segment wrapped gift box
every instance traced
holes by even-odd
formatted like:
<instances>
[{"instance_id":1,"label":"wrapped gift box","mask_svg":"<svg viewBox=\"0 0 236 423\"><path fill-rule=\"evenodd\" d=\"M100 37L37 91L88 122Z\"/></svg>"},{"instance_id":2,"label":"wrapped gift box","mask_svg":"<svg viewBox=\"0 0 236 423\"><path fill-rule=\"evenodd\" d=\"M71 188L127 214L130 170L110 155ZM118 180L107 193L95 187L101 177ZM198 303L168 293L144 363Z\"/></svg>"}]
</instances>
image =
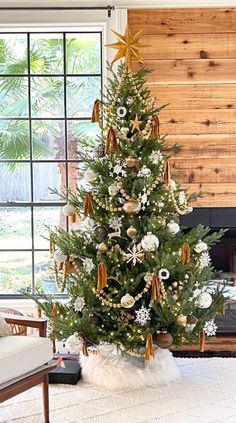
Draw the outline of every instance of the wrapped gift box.
<instances>
[{"instance_id":1,"label":"wrapped gift box","mask_svg":"<svg viewBox=\"0 0 236 423\"><path fill-rule=\"evenodd\" d=\"M49 363L57 363L57 367L49 373L49 383L67 384L71 385L75 385L81 378L81 367L79 361L79 356L74 354L55 354L53 359Z\"/></svg>"}]
</instances>

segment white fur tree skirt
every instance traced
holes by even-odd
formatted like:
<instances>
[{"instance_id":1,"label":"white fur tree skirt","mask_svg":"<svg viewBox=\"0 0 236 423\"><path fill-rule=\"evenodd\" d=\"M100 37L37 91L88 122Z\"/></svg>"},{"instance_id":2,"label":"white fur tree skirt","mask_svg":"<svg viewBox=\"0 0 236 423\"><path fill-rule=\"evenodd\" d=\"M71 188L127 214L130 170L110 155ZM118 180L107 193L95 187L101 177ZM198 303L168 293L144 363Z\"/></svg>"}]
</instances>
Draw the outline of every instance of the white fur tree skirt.
<instances>
[{"instance_id":1,"label":"white fur tree skirt","mask_svg":"<svg viewBox=\"0 0 236 423\"><path fill-rule=\"evenodd\" d=\"M145 362L141 357L124 357L117 354L114 350L107 348L102 351L98 354L91 354L87 357L82 355L81 359L83 379L90 384L112 390L129 390L147 387L153 387L167 384L177 380L180 378L180 374L177 363L172 354L169 350L163 349L157 350L155 357Z\"/></svg>"},{"instance_id":2,"label":"white fur tree skirt","mask_svg":"<svg viewBox=\"0 0 236 423\"><path fill-rule=\"evenodd\" d=\"M127 391L112 391L97 387L81 381L75 386L65 385L50 385L50 423L236 423L236 398L235 394L236 376L236 359L231 358L227 359L215 358L205 359L181 359L176 359L182 378L176 382L152 388L144 388ZM41 386L37 386L5 402L0 405L0 423L43 423L42 400Z\"/></svg>"}]
</instances>

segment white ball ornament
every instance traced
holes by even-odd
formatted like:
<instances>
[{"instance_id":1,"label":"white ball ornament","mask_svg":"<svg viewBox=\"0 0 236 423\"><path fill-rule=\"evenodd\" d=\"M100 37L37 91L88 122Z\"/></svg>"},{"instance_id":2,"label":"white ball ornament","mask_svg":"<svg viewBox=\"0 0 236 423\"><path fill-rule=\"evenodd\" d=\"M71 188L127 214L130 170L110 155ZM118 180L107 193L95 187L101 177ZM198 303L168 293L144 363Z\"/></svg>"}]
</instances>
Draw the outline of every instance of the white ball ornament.
<instances>
[{"instance_id":1,"label":"white ball ornament","mask_svg":"<svg viewBox=\"0 0 236 423\"><path fill-rule=\"evenodd\" d=\"M212 301L212 297L208 292L204 292L200 294L197 299L197 305L198 307L203 309L208 308L211 306L213 299Z\"/></svg>"},{"instance_id":2,"label":"white ball ornament","mask_svg":"<svg viewBox=\"0 0 236 423\"><path fill-rule=\"evenodd\" d=\"M63 209L63 214L66 216L72 216L75 212L76 214L76 210L74 206L70 204L66 204L63 208L62 211Z\"/></svg>"},{"instance_id":3,"label":"white ball ornament","mask_svg":"<svg viewBox=\"0 0 236 423\"><path fill-rule=\"evenodd\" d=\"M201 252L207 251L208 247L208 245L204 242L200 240L199 240L194 249L195 252L198 253L203 253Z\"/></svg>"},{"instance_id":4,"label":"white ball ornament","mask_svg":"<svg viewBox=\"0 0 236 423\"><path fill-rule=\"evenodd\" d=\"M55 251L54 254L54 258L57 263L62 263L67 259L67 255L63 254L65 253L63 252L59 249Z\"/></svg>"},{"instance_id":5,"label":"white ball ornament","mask_svg":"<svg viewBox=\"0 0 236 423\"><path fill-rule=\"evenodd\" d=\"M84 174L84 179L88 182L93 182L95 179L96 181L97 175L92 169L87 169Z\"/></svg>"},{"instance_id":6,"label":"white ball ornament","mask_svg":"<svg viewBox=\"0 0 236 423\"><path fill-rule=\"evenodd\" d=\"M116 184L113 184L108 187L108 191L110 196L113 197L117 195L119 191L119 189Z\"/></svg>"},{"instance_id":7,"label":"white ball ornament","mask_svg":"<svg viewBox=\"0 0 236 423\"><path fill-rule=\"evenodd\" d=\"M83 348L83 340L79 335L76 331L74 334L67 338L65 345L67 349L68 349L70 353L74 354L78 354Z\"/></svg>"},{"instance_id":8,"label":"white ball ornament","mask_svg":"<svg viewBox=\"0 0 236 423\"><path fill-rule=\"evenodd\" d=\"M150 232L148 232L147 235L144 236L141 241L141 245L144 251L151 252L157 250L159 246L159 241L158 237Z\"/></svg>"},{"instance_id":9,"label":"white ball ornament","mask_svg":"<svg viewBox=\"0 0 236 423\"><path fill-rule=\"evenodd\" d=\"M122 297L120 303L121 301L121 306L125 308L131 308L135 303L134 297L127 293L128 294L126 294Z\"/></svg>"},{"instance_id":10,"label":"white ball ornament","mask_svg":"<svg viewBox=\"0 0 236 423\"><path fill-rule=\"evenodd\" d=\"M166 226L166 227L170 233L174 235L178 233L180 230L180 228L179 224L173 221L170 221Z\"/></svg>"}]
</instances>

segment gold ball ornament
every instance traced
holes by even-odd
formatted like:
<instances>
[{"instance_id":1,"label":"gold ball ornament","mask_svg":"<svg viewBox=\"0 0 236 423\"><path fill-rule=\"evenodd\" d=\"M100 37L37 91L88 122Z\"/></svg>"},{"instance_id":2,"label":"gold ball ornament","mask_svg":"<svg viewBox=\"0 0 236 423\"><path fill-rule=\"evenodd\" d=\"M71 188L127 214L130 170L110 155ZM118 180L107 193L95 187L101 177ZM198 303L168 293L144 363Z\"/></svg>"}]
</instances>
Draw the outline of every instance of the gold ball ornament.
<instances>
[{"instance_id":1,"label":"gold ball ornament","mask_svg":"<svg viewBox=\"0 0 236 423\"><path fill-rule=\"evenodd\" d=\"M123 209L127 214L131 216L139 213L141 209L141 204L137 199L133 198L131 198L124 204Z\"/></svg>"},{"instance_id":2,"label":"gold ball ornament","mask_svg":"<svg viewBox=\"0 0 236 423\"><path fill-rule=\"evenodd\" d=\"M132 226L128 228L127 231L127 235L132 239L137 235L137 231L136 228L135 228Z\"/></svg>"},{"instance_id":3,"label":"gold ball ornament","mask_svg":"<svg viewBox=\"0 0 236 423\"><path fill-rule=\"evenodd\" d=\"M186 326L187 320L187 316L182 314L181 313L178 317L177 315L176 322L179 326Z\"/></svg>"},{"instance_id":4,"label":"gold ball ornament","mask_svg":"<svg viewBox=\"0 0 236 423\"><path fill-rule=\"evenodd\" d=\"M122 307L126 308L130 308L135 304L135 300L133 296L132 296L128 293L126 294L122 297L120 302Z\"/></svg>"},{"instance_id":5,"label":"gold ball ornament","mask_svg":"<svg viewBox=\"0 0 236 423\"><path fill-rule=\"evenodd\" d=\"M108 250L108 248L106 244L104 243L100 243L98 246L98 251L103 254L105 254Z\"/></svg>"},{"instance_id":6,"label":"gold ball ornament","mask_svg":"<svg viewBox=\"0 0 236 423\"><path fill-rule=\"evenodd\" d=\"M157 344L160 348L165 349L167 349L172 345L173 341L172 335L166 331L163 331L157 335Z\"/></svg>"}]
</instances>

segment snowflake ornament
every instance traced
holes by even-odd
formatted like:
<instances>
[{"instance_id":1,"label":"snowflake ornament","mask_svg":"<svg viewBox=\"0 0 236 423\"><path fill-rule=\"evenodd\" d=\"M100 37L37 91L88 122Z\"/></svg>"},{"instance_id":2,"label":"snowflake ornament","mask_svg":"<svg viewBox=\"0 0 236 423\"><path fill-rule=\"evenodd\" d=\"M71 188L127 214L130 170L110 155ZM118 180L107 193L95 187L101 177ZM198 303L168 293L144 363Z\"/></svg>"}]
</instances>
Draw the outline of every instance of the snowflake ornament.
<instances>
[{"instance_id":1,"label":"snowflake ornament","mask_svg":"<svg viewBox=\"0 0 236 423\"><path fill-rule=\"evenodd\" d=\"M122 218L123 217L113 217L109 219L108 224L109 222L109 227L110 227L115 230L118 230L123 226L121 222Z\"/></svg>"},{"instance_id":2,"label":"snowflake ornament","mask_svg":"<svg viewBox=\"0 0 236 423\"><path fill-rule=\"evenodd\" d=\"M211 263L211 259L209 253L207 252L203 252L200 257L198 263L199 266L201 270L206 267Z\"/></svg>"},{"instance_id":3,"label":"snowflake ornament","mask_svg":"<svg viewBox=\"0 0 236 423\"><path fill-rule=\"evenodd\" d=\"M135 322L141 324L142 326L146 325L151 318L150 314L151 310L146 308L143 305L139 310L135 311L136 317L136 318Z\"/></svg>"},{"instance_id":4,"label":"snowflake ornament","mask_svg":"<svg viewBox=\"0 0 236 423\"><path fill-rule=\"evenodd\" d=\"M160 163L163 159L163 157L160 151L153 151L149 157L149 159L152 163L156 165Z\"/></svg>"},{"instance_id":5,"label":"snowflake ornament","mask_svg":"<svg viewBox=\"0 0 236 423\"><path fill-rule=\"evenodd\" d=\"M130 248L128 248L129 253L125 253L125 255L124 255L127 261L127 263L132 262L133 265L135 266L138 262L141 263L144 255L144 251L135 244L134 244L132 249Z\"/></svg>"},{"instance_id":6,"label":"snowflake ornament","mask_svg":"<svg viewBox=\"0 0 236 423\"><path fill-rule=\"evenodd\" d=\"M144 178L152 176L151 175L151 170L145 165L144 164L138 173L137 176L140 177L144 177Z\"/></svg>"},{"instance_id":7,"label":"snowflake ornament","mask_svg":"<svg viewBox=\"0 0 236 423\"><path fill-rule=\"evenodd\" d=\"M83 266L86 273L90 274L91 272L95 267L94 263L93 263L92 259L88 258L84 258L86 259L83 259Z\"/></svg>"},{"instance_id":8,"label":"snowflake ornament","mask_svg":"<svg viewBox=\"0 0 236 423\"><path fill-rule=\"evenodd\" d=\"M126 176L126 172L124 168L121 160L117 160L115 165L112 163L109 164L110 170L110 176L116 176L117 179L120 179L120 177L125 176Z\"/></svg>"},{"instance_id":9,"label":"snowflake ornament","mask_svg":"<svg viewBox=\"0 0 236 423\"><path fill-rule=\"evenodd\" d=\"M203 329L207 336L212 336L216 335L216 331L218 327L215 324L213 319L204 323L206 324L204 325Z\"/></svg>"},{"instance_id":10,"label":"snowflake ornament","mask_svg":"<svg viewBox=\"0 0 236 423\"><path fill-rule=\"evenodd\" d=\"M81 296L77 297L75 301L74 302L74 307L75 311L80 312L82 311L85 305L85 302L84 297L79 297Z\"/></svg>"},{"instance_id":11,"label":"snowflake ornament","mask_svg":"<svg viewBox=\"0 0 236 423\"><path fill-rule=\"evenodd\" d=\"M141 204L141 209L144 210L145 210L146 207L150 205L150 203L148 199L147 190L145 187L140 194L139 192L138 198Z\"/></svg>"}]
</instances>

